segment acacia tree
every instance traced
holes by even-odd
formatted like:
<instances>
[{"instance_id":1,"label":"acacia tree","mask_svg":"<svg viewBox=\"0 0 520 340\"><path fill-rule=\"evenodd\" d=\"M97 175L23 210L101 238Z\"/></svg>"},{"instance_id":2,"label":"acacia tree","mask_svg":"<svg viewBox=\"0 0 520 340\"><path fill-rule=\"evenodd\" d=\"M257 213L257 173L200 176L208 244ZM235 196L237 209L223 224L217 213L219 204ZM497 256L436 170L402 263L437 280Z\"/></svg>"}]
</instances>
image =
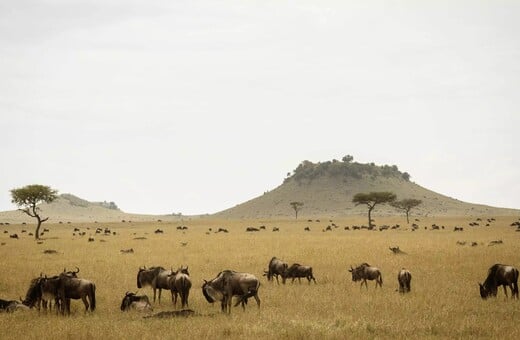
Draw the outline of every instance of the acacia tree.
<instances>
[{"instance_id":1,"label":"acacia tree","mask_svg":"<svg viewBox=\"0 0 520 340\"><path fill-rule=\"evenodd\" d=\"M299 202L293 201L295 202L290 202L291 207L292 207L295 212L295 217L297 220L298 214L298 213L303 207L304 203L303 202Z\"/></svg>"},{"instance_id":2,"label":"acacia tree","mask_svg":"<svg viewBox=\"0 0 520 340\"><path fill-rule=\"evenodd\" d=\"M404 211L406 215L407 222L409 225L409 214L410 210L416 207L422 203L422 201L417 199L403 199L403 200L392 202L391 205L396 208Z\"/></svg>"},{"instance_id":3,"label":"acacia tree","mask_svg":"<svg viewBox=\"0 0 520 340\"><path fill-rule=\"evenodd\" d=\"M12 202L18 206L20 211L32 217L37 219L37 226L35 232L35 238L39 240L39 231L42 223L48 220L50 218L43 218L40 214L40 209L37 205L44 202L49 204L57 198L57 190L54 190L47 186L34 184L36 185L28 185L24 187L11 190Z\"/></svg>"},{"instance_id":4,"label":"acacia tree","mask_svg":"<svg viewBox=\"0 0 520 340\"><path fill-rule=\"evenodd\" d=\"M368 208L368 226L371 227L372 223L371 214L373 209L379 204L384 204L393 202L396 198L395 194L391 192L371 192L369 193L359 193L355 194L352 201L356 206L358 205L365 204Z\"/></svg>"}]
</instances>

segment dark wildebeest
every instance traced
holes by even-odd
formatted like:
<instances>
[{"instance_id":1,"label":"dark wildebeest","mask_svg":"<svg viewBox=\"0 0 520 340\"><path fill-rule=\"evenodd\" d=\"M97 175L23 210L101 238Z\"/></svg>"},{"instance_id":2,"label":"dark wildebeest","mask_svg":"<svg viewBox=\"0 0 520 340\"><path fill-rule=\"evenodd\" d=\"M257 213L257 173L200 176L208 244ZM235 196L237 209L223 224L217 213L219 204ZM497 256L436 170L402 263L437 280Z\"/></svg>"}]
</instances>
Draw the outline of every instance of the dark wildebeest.
<instances>
[{"instance_id":1,"label":"dark wildebeest","mask_svg":"<svg viewBox=\"0 0 520 340\"><path fill-rule=\"evenodd\" d=\"M402 293L406 293L411 291L411 281L412 277L410 272L406 269L402 268L398 273L397 280L398 278L399 288L399 292Z\"/></svg>"},{"instance_id":2,"label":"dark wildebeest","mask_svg":"<svg viewBox=\"0 0 520 340\"><path fill-rule=\"evenodd\" d=\"M170 281L169 284L171 288L174 306L176 306L177 300L177 294L179 294L181 298L181 308L188 307L188 302L189 292L191 288L192 284L189 276L188 267L184 268L181 266L178 270L172 273L169 278Z\"/></svg>"},{"instance_id":3,"label":"dark wildebeest","mask_svg":"<svg viewBox=\"0 0 520 340\"><path fill-rule=\"evenodd\" d=\"M122 311L137 310L135 311L149 312L154 311L152 307L147 296L145 295L136 295L136 293L126 292L125 296L122 301L120 309Z\"/></svg>"},{"instance_id":4,"label":"dark wildebeest","mask_svg":"<svg viewBox=\"0 0 520 340\"><path fill-rule=\"evenodd\" d=\"M70 314L70 299L82 299L87 312L90 306L90 311L94 311L96 306L95 292L96 288L95 284L89 280L77 278L76 274L80 271L78 267L76 271L71 273L65 271L59 275L59 283L58 294L62 304L62 312L65 313Z\"/></svg>"},{"instance_id":5,"label":"dark wildebeest","mask_svg":"<svg viewBox=\"0 0 520 340\"><path fill-rule=\"evenodd\" d=\"M382 284L383 282L381 273L379 269L371 266L367 263L364 263L359 266L355 268L351 267L348 271L352 273L352 281L356 282L357 281L361 281L361 288L364 283L368 290L367 280L376 280L376 289L378 285L382 288Z\"/></svg>"},{"instance_id":6,"label":"dark wildebeest","mask_svg":"<svg viewBox=\"0 0 520 340\"><path fill-rule=\"evenodd\" d=\"M519 272L515 267L508 265L499 264L495 264L489 268L487 277L483 284L479 283L480 289L480 294L483 299L485 299L490 296L496 297L499 286L503 286L506 297L508 296L506 288L508 285L512 292L512 298L519 298L518 282Z\"/></svg>"},{"instance_id":7,"label":"dark wildebeest","mask_svg":"<svg viewBox=\"0 0 520 340\"><path fill-rule=\"evenodd\" d=\"M233 296L238 296L235 306L241 303L244 310L248 297L254 297L257 303L258 307L260 307L260 300L258 296L258 290L260 286L260 282L253 274L236 272L229 270L224 270L218 274L215 278L209 281L204 280L204 283L202 289L203 294L209 303L213 303L216 301L221 301L221 308L223 312L231 313L231 304Z\"/></svg>"},{"instance_id":8,"label":"dark wildebeest","mask_svg":"<svg viewBox=\"0 0 520 340\"><path fill-rule=\"evenodd\" d=\"M172 272L171 270L167 270L162 267L159 266L155 267L151 267L148 269L145 267L139 269L137 276L137 288L141 288L145 286L150 286L153 290L154 295L153 300L155 304L156 298L156 290L159 289L158 300L160 304L160 302L162 289L166 289L170 290L169 282L168 277ZM172 298L173 300L173 293Z\"/></svg>"},{"instance_id":9,"label":"dark wildebeest","mask_svg":"<svg viewBox=\"0 0 520 340\"><path fill-rule=\"evenodd\" d=\"M41 285L44 278L40 273L40 277L35 278L31 280L30 285L26 293L25 299L21 302L30 308L37 307L38 310L40 310L42 299L42 294Z\"/></svg>"},{"instance_id":10,"label":"dark wildebeest","mask_svg":"<svg viewBox=\"0 0 520 340\"><path fill-rule=\"evenodd\" d=\"M284 285L287 278L292 278L292 282L294 282L295 278L299 278L298 279L301 284L301 279L302 277L307 279L309 284L310 284L312 279L316 285L316 281L313 275L313 272L312 267L308 266L304 266L297 263L294 263L283 272L282 277L282 282Z\"/></svg>"},{"instance_id":11,"label":"dark wildebeest","mask_svg":"<svg viewBox=\"0 0 520 340\"><path fill-rule=\"evenodd\" d=\"M268 271L264 271L264 276L266 276L268 281L272 281L274 276L276 279L279 285L279 281L278 276L283 274L287 269L289 265L285 262L275 257L273 257L270 261L268 265Z\"/></svg>"}]
</instances>

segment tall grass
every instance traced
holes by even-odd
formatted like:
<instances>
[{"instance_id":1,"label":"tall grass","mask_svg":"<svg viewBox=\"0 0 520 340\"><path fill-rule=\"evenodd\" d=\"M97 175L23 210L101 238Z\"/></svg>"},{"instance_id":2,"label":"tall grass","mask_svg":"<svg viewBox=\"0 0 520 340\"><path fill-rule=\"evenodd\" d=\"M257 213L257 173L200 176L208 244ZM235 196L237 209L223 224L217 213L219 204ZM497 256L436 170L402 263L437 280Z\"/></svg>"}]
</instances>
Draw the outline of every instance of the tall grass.
<instances>
[{"instance_id":1,"label":"tall grass","mask_svg":"<svg viewBox=\"0 0 520 340\"><path fill-rule=\"evenodd\" d=\"M484 301L479 296L478 283L483 281L490 266L498 262L520 266L520 234L508 225L518 217L501 217L489 227L467 227L470 218L422 219L419 230L412 232L402 225L401 230L373 231L344 231L343 226L365 223L364 217L332 221L339 227L330 232L321 232L330 222L275 220L230 221L203 219L182 222L190 228L184 232L175 229L179 223L132 223L45 225L51 230L41 245L26 235L15 241L2 232L0 240L6 244L0 247L0 299L14 299L24 296L30 280L42 273L52 275L68 269L80 268L79 276L93 280L97 287L97 311L85 314L82 302L73 300L71 317L35 311L0 314L1 338L39 339L44 338L108 339L131 338L147 339L164 338L342 338L520 338L520 301L505 300L502 288L497 298ZM123 313L118 309L125 291L136 291L136 277L138 266L162 265L167 268L188 264L193 284L189 302L198 315L189 318L145 319L139 313ZM240 307L233 308L231 315L223 315L218 304L208 304L203 297L200 288L204 279L210 279L223 269L249 272L258 276L262 283L260 290L261 309L251 300L244 313ZM312 266L318 284L304 282L284 285L268 282L262 274L272 256L276 256L290 263L296 262ZM347 269L363 261L382 269L383 289L375 289L375 283L370 281L367 289L352 281ZM397 272L403 266L412 272L412 293L404 295L397 293ZM163 291L161 303L154 303L154 312L173 310L170 292ZM96 227L108 227L118 235L103 236L93 233ZM246 234L245 227L266 225L266 231ZM377 219L380 224L402 223L402 218ZM86 236L72 236L73 226L88 231ZM389 246L399 246L407 255L395 255L389 250ZM446 226L444 230L423 230L433 223ZM476 247L456 245L457 241L478 242ZM3 226L21 235L20 230L29 226ZM489 241L499 239L504 241L503 245L488 246ZM134 248L134 254L121 254L120 249ZM464 226L465 232L452 232L455 225ZM219 227L226 227L230 233L213 233ZM45 249L56 249L59 254L42 254ZM151 288L138 291L152 297ZM164 234L154 234L156 228L164 229ZM90 232L95 242L86 242ZM310 232L302 231L305 226L312 228ZM275 226L280 228L279 232L270 231Z\"/></svg>"}]
</instances>

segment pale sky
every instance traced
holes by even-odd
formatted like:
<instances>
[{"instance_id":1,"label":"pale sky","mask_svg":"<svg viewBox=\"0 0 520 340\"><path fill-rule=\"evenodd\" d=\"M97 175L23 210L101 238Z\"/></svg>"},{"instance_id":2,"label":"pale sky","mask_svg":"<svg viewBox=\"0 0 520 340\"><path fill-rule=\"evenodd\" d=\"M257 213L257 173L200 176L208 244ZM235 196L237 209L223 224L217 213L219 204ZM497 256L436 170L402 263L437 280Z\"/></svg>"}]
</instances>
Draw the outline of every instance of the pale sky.
<instances>
[{"instance_id":1,"label":"pale sky","mask_svg":"<svg viewBox=\"0 0 520 340\"><path fill-rule=\"evenodd\" d=\"M15 209L8 190L30 184L42 184L91 201L114 201L125 212L159 214L178 213L189 214L214 213L253 198L280 185L287 173L295 169L302 160L325 161L351 154L359 162L395 165L411 175L411 180L424 187L464 201L520 209L520 1L411 1L332 0L296 1L183 1L73 0L50 1L0 0L0 211Z\"/></svg>"}]
</instances>

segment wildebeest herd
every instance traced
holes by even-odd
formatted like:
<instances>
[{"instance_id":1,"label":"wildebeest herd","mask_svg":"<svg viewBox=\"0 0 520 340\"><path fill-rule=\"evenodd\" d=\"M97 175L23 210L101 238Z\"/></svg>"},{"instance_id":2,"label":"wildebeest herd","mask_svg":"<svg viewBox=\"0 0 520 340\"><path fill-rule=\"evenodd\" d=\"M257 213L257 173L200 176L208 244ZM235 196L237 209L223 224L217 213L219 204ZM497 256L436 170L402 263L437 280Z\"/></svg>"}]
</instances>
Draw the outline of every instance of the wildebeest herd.
<instances>
[{"instance_id":1,"label":"wildebeest herd","mask_svg":"<svg viewBox=\"0 0 520 340\"><path fill-rule=\"evenodd\" d=\"M96 311L96 286L92 281L77 277L80 271L78 267L73 272L65 269L61 273L49 277L43 274L31 280L24 299L16 300L0 300L0 311L13 312L17 310L27 310L32 308L50 310L54 307L55 313L70 314L70 300L82 300L86 311ZM240 305L245 309L248 299L252 297L260 308L260 299L258 294L260 286L260 281L254 274L225 270L217 274L215 278L203 281L202 294L209 303L220 302L222 312L231 313L232 297L236 297L234 306ZM162 288L170 291L174 307L176 307L178 295L180 297L182 310L189 307L188 299L192 284L187 266L168 270L160 266L148 267L139 267L137 274L137 288L151 287L153 291L153 302L160 302ZM519 271L511 265L495 264L489 268L487 276L483 283L479 283L481 299L497 296L498 287L503 286L507 298L507 286L511 291L511 298L519 299L518 282ZM317 281L314 277L312 267L295 263L290 266L286 262L274 256L268 263L268 270L263 272L268 281L272 281L280 276L284 285L287 279L297 279L306 278L309 284ZM368 289L367 281L374 280L377 286L382 288L383 282L381 270L365 262L360 265L347 270L352 274L352 281L359 282ZM122 299L120 310L125 311L133 310L149 312L154 310L147 296L127 291ZM412 275L408 270L403 268L397 272L398 292L403 293L410 292ZM181 315L194 315L190 312Z\"/></svg>"}]
</instances>

